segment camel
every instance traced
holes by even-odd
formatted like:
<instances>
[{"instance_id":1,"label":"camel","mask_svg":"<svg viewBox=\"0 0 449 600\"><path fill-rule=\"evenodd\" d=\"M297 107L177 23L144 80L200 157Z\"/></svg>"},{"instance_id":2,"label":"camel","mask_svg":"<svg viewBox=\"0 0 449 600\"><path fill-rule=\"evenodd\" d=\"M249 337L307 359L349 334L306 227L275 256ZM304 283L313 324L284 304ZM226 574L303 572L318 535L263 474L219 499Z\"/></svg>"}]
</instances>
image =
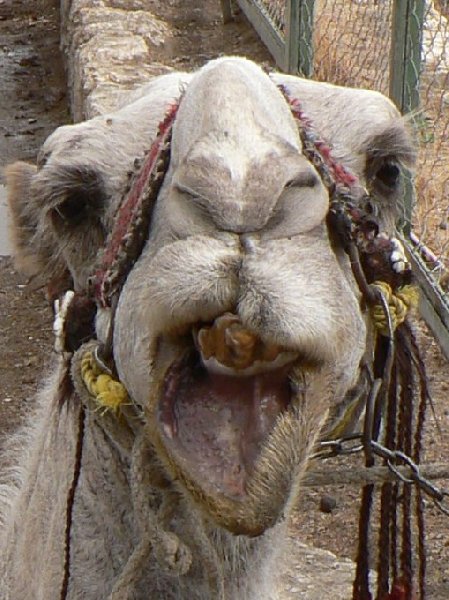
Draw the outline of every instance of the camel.
<instances>
[{"instance_id":1,"label":"camel","mask_svg":"<svg viewBox=\"0 0 449 600\"><path fill-rule=\"evenodd\" d=\"M56 308L54 365L25 428L12 439L6 451L10 468L4 476L1 491L0 587L3 600L187 599L280 600L283 570L288 564L287 526L301 489L301 482L317 443L329 431L349 426L345 419L349 401L366 397L365 364L372 359L374 328L331 209L336 192L344 190L354 216L365 210L377 222L375 237L390 244L384 272L399 278L408 267L394 236L394 224L400 209L402 166L413 167L414 149L406 125L393 104L380 93L339 87L279 73L268 74L252 62L235 56L213 60L194 73L172 73L158 77L132 93L116 112L57 129L44 143L35 166L18 162L7 169L10 208L13 217L16 263L22 271L45 280Z\"/></svg>"}]
</instances>

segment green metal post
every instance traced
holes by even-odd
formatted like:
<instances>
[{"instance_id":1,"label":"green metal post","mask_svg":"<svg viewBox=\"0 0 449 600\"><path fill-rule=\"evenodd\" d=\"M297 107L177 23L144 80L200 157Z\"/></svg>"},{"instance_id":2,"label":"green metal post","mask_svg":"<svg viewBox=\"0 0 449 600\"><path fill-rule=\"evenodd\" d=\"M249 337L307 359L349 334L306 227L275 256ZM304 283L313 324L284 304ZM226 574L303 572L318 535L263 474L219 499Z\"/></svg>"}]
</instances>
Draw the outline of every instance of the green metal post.
<instances>
[{"instance_id":1,"label":"green metal post","mask_svg":"<svg viewBox=\"0 0 449 600\"><path fill-rule=\"evenodd\" d=\"M415 111L419 106L420 101L419 90L421 63L421 52L425 5L425 0L394 0L393 7L391 51L390 60L390 97L403 114ZM415 202L414 187L410 173L405 173L404 210L400 226L407 238L410 234L413 206Z\"/></svg>"},{"instance_id":2,"label":"green metal post","mask_svg":"<svg viewBox=\"0 0 449 600\"><path fill-rule=\"evenodd\" d=\"M286 71L293 74L298 74L308 78L312 77L313 73L313 36L314 14L314 0L291 0L287 1L286 22Z\"/></svg>"},{"instance_id":3,"label":"green metal post","mask_svg":"<svg viewBox=\"0 0 449 600\"><path fill-rule=\"evenodd\" d=\"M274 58L278 66L285 71L285 59L286 57L284 36L273 24L271 20L267 17L266 13L262 8L259 2L255 0L237 0L238 5L254 28L265 45Z\"/></svg>"},{"instance_id":4,"label":"green metal post","mask_svg":"<svg viewBox=\"0 0 449 600\"><path fill-rule=\"evenodd\" d=\"M419 88L422 36L424 20L425 0L394 0L393 7L391 52L390 61L390 96L402 113L407 113L417 109L419 105Z\"/></svg>"},{"instance_id":5,"label":"green metal post","mask_svg":"<svg viewBox=\"0 0 449 600\"><path fill-rule=\"evenodd\" d=\"M425 0L395 0L394 5L390 73L390 96L403 113L412 113L418 109L420 104L419 89L419 83L421 67L422 40L425 9ZM415 191L410 173L406 173L406 178L403 221L399 225L403 232L405 246L411 262L415 277L421 288L420 310L421 314L431 329L445 354L449 359L449 304L446 296L431 275L428 267L409 242L413 207L415 202Z\"/></svg>"}]
</instances>

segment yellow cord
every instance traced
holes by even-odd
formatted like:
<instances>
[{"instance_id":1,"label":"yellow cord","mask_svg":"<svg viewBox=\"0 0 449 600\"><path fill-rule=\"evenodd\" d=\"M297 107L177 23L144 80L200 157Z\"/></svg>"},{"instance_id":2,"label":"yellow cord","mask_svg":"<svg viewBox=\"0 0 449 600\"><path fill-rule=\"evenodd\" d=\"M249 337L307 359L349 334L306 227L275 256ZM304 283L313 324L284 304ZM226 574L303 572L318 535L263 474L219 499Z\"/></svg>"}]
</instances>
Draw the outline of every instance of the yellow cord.
<instances>
[{"instance_id":1,"label":"yellow cord","mask_svg":"<svg viewBox=\"0 0 449 600\"><path fill-rule=\"evenodd\" d=\"M111 375L103 372L96 361L92 352L88 351L84 355L81 361L81 376L86 388L97 404L99 408L105 411L111 410L116 414L123 403L129 403L129 397L125 388L120 382L115 380Z\"/></svg>"},{"instance_id":2,"label":"yellow cord","mask_svg":"<svg viewBox=\"0 0 449 600\"><path fill-rule=\"evenodd\" d=\"M412 285L407 285L400 287L394 294L391 288L386 282L376 281L372 285L382 293L388 303L392 328L393 332L404 321L408 313L413 309L417 307L419 299L419 291L417 287ZM371 316L378 332L382 335L388 337L390 334L388 326L388 320L385 314L382 304L378 303L370 309Z\"/></svg>"}]
</instances>

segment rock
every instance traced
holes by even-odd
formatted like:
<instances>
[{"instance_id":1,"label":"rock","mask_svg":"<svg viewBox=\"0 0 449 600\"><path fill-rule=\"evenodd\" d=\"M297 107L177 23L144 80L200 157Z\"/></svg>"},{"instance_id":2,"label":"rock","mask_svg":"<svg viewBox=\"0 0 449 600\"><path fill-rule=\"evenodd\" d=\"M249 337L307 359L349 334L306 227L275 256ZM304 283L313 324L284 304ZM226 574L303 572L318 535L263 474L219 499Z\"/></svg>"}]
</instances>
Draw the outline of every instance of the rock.
<instances>
[{"instance_id":1,"label":"rock","mask_svg":"<svg viewBox=\"0 0 449 600\"><path fill-rule=\"evenodd\" d=\"M328 514L332 513L333 511L337 506L337 502L335 498L331 496L327 495L323 495L320 499L320 503L319 507L321 512Z\"/></svg>"},{"instance_id":2,"label":"rock","mask_svg":"<svg viewBox=\"0 0 449 600\"><path fill-rule=\"evenodd\" d=\"M19 61L19 65L23 67L31 67L38 66L39 64L39 59L37 55L32 55L30 56L21 58Z\"/></svg>"}]
</instances>

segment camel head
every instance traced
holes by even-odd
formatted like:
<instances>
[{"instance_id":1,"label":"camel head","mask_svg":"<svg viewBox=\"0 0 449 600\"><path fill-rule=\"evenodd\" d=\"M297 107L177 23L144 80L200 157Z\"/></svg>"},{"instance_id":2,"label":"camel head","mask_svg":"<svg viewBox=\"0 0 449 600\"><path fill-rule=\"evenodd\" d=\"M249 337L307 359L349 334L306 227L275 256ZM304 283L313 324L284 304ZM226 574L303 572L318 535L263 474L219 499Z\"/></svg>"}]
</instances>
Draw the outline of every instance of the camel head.
<instances>
[{"instance_id":1,"label":"camel head","mask_svg":"<svg viewBox=\"0 0 449 600\"><path fill-rule=\"evenodd\" d=\"M111 115L57 130L44 144L36 169L19 163L9 169L11 204L16 227L16 245L21 265L54 279L67 270L78 293L87 290L100 265L122 204L135 158L143 159L168 109L173 113L170 154L163 181L144 226L142 249L128 261L128 269L111 303L98 301L94 334L102 344L112 335L113 366L133 403L145 418L146 433L165 479L174 483L211 523L237 534L258 535L284 518L297 496L302 474L323 426L360 384L362 359L370 352L370 329L358 288L338 234L329 223L330 189L304 149L304 140L280 84L299 101L319 134L327 139L336 160L356 175L358 189L367 190L381 229L391 235L400 193L400 165L411 161L413 152L404 126L391 102L377 93L318 84L279 74L270 77L248 60L231 58L215 60L193 75L169 75L148 86L138 100Z\"/></svg>"}]
</instances>

